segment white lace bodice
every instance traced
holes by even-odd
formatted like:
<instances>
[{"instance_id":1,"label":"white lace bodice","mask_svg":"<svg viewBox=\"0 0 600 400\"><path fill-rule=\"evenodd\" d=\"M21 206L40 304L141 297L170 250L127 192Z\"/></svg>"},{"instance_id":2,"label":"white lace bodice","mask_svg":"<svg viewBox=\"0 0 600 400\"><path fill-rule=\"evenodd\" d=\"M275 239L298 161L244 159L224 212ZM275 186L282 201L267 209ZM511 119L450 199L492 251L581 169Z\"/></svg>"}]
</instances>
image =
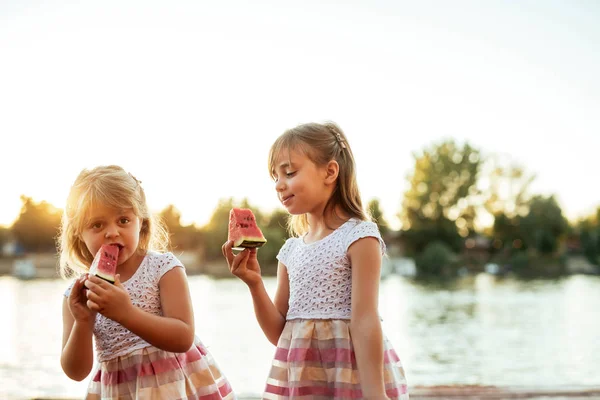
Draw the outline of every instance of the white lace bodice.
<instances>
[{"instance_id":1,"label":"white lace bodice","mask_svg":"<svg viewBox=\"0 0 600 400\"><path fill-rule=\"evenodd\" d=\"M386 248L376 224L369 221L360 221L352 218L323 239L306 245L302 236L288 239L279 251L277 258L286 266L289 280L289 307L286 319L351 319L351 286L352 274L350 262L347 256L347 251L350 245L357 240L364 237L375 237L380 241L381 251L383 255Z\"/></svg>"},{"instance_id":2,"label":"white lace bodice","mask_svg":"<svg viewBox=\"0 0 600 400\"><path fill-rule=\"evenodd\" d=\"M148 252L134 275L122 284L127 291L133 305L149 313L156 315L162 315L159 287L159 281L164 274L175 267L183 267L182 263L170 252L164 253ZM94 333L98 361L102 362L128 353L134 350L150 346L150 344L128 330L118 323L98 313L95 320ZM65 295L70 292L70 286Z\"/></svg>"}]
</instances>

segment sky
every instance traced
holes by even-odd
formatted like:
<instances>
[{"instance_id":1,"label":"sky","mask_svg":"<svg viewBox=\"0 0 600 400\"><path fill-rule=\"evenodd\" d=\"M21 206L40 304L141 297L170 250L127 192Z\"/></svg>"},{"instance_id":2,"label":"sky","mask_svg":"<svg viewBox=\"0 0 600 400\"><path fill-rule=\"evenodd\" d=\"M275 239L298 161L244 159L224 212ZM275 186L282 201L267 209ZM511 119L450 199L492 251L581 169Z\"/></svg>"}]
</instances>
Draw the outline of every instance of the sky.
<instances>
[{"instance_id":1,"label":"sky","mask_svg":"<svg viewBox=\"0 0 600 400\"><path fill-rule=\"evenodd\" d=\"M157 211L172 203L182 212L182 223L205 224L220 198L245 198L265 211L279 206L266 166L269 147L278 135L301 122L333 120L344 129L355 154L363 201L378 198L389 222L395 227L407 177L414 165L413 153L447 138L478 147L484 156L495 154L512 159L537 176L531 191L545 195L554 194L569 219L589 214L600 204L600 187L594 179L600 140L600 4L594 1L353 1L346 2L226 1L52 1L13 0L0 3L0 225L9 225L19 216L21 194L62 207L70 186L82 168L118 163L142 181L151 208Z\"/></svg>"}]
</instances>

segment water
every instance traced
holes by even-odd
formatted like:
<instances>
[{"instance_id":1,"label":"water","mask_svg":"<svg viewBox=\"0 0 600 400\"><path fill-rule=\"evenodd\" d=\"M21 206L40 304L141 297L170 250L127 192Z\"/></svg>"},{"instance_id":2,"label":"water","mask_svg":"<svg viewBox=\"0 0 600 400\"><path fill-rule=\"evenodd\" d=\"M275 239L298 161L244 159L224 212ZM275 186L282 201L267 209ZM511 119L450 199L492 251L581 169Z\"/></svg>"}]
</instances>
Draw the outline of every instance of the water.
<instances>
[{"instance_id":1,"label":"water","mask_svg":"<svg viewBox=\"0 0 600 400\"><path fill-rule=\"evenodd\" d=\"M392 342L403 361L410 386L457 384L548 386L575 386L600 385L600 369L597 365L600 348L600 277L573 276L553 281L532 281L498 280L486 274L444 286L418 284L398 276L393 276L381 282L380 305L384 332ZM61 280L20 281L9 277L0 277L0 372L0 399L19 399L56 396L81 397L88 382L73 382L63 375L59 362L62 330L61 309L62 293L68 283ZM203 276L189 277L196 318L197 334L210 349L237 392L241 394L261 394L274 348L264 337L253 317L253 310L247 287L237 279L216 280ZM266 279L268 292L274 293L275 279Z\"/></svg>"}]
</instances>

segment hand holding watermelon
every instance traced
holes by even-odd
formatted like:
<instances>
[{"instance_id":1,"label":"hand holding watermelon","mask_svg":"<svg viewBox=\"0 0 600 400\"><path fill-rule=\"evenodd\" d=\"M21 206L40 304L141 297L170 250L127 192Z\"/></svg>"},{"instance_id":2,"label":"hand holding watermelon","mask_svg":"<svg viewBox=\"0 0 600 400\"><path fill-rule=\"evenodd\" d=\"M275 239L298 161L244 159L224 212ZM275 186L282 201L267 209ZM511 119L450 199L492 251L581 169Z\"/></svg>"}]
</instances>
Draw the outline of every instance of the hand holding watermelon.
<instances>
[{"instance_id":1,"label":"hand holding watermelon","mask_svg":"<svg viewBox=\"0 0 600 400\"><path fill-rule=\"evenodd\" d=\"M88 288L87 299L87 305L89 309L100 313L106 317L120 323L126 318L133 306L127 292L120 282L120 275L116 274L114 284L96 276L90 276L84 285Z\"/></svg>"},{"instance_id":2,"label":"hand holding watermelon","mask_svg":"<svg viewBox=\"0 0 600 400\"><path fill-rule=\"evenodd\" d=\"M232 208L229 215L228 234L228 240L222 247L222 252L227 261L231 273L243 280L247 285L252 286L258 283L262 280L259 266L256 254L257 248L262 246L267 242L257 224L256 219L253 213L250 209ZM242 251L236 255L233 252L233 250Z\"/></svg>"},{"instance_id":3,"label":"hand holding watermelon","mask_svg":"<svg viewBox=\"0 0 600 400\"><path fill-rule=\"evenodd\" d=\"M71 289L68 300L68 304L69 310L75 321L82 323L88 323L93 325L95 318L95 312L86 306L87 301L86 292L84 284L87 279L87 275L84 275L75 281Z\"/></svg>"},{"instance_id":4,"label":"hand holding watermelon","mask_svg":"<svg viewBox=\"0 0 600 400\"><path fill-rule=\"evenodd\" d=\"M227 241L222 247L222 252L227 261L231 273L238 277L250 287L254 286L262 281L260 266L257 259L257 248L246 248L235 256L232 249L234 245L234 241Z\"/></svg>"}]
</instances>

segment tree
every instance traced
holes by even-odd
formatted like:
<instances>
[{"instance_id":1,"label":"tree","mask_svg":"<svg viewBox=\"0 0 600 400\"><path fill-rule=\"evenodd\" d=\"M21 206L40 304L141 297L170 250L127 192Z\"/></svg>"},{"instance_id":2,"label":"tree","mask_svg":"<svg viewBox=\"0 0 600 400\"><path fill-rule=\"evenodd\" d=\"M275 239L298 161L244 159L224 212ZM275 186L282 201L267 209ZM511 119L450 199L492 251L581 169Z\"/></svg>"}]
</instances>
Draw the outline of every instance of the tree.
<instances>
[{"instance_id":1,"label":"tree","mask_svg":"<svg viewBox=\"0 0 600 400\"><path fill-rule=\"evenodd\" d=\"M494 221L491 234L494 245L492 249L503 249L511 253L524 250L529 245L535 245L530 241L525 240L524 233L522 229L522 218L530 211L530 197L529 188L535 179L535 175L527 173L524 168L508 157L491 156L485 164L484 170L488 171L483 178L485 188L484 192L483 209L493 217ZM544 240L548 239L546 235Z\"/></svg>"},{"instance_id":2,"label":"tree","mask_svg":"<svg viewBox=\"0 0 600 400\"><path fill-rule=\"evenodd\" d=\"M10 236L10 230L7 228L0 226L0 253L2 248L9 240Z\"/></svg>"},{"instance_id":3,"label":"tree","mask_svg":"<svg viewBox=\"0 0 600 400\"><path fill-rule=\"evenodd\" d=\"M228 233L228 224L230 211L234 206L234 201L232 197L227 199L220 199L211 216L210 221L201 229L204 235L206 247L206 251L205 255L208 260L215 260L222 259L223 257L221 250L222 245L227 241Z\"/></svg>"},{"instance_id":4,"label":"tree","mask_svg":"<svg viewBox=\"0 0 600 400\"><path fill-rule=\"evenodd\" d=\"M541 254L551 254L557 249L559 239L568 231L568 223L561 209L553 195L546 197L539 195L535 195L530 201L528 214L521 219L521 227L525 243L530 247L536 248Z\"/></svg>"},{"instance_id":5,"label":"tree","mask_svg":"<svg viewBox=\"0 0 600 400\"><path fill-rule=\"evenodd\" d=\"M378 199L373 199L367 204L367 209L371 216L374 221L378 226L379 229L382 236L385 236L390 229L386 220L384 219L382 210Z\"/></svg>"},{"instance_id":6,"label":"tree","mask_svg":"<svg viewBox=\"0 0 600 400\"><path fill-rule=\"evenodd\" d=\"M258 259L261 264L262 272L265 275L276 275L277 269L277 261L276 257L289 235L287 229L287 222L289 218L289 215L287 211L280 209L276 209L272 211L270 215L265 215L263 224L262 225L262 231L268 242L258 250Z\"/></svg>"},{"instance_id":7,"label":"tree","mask_svg":"<svg viewBox=\"0 0 600 400\"><path fill-rule=\"evenodd\" d=\"M203 238L201 232L192 224L185 226L181 225L181 212L173 205L169 205L159 213L159 217L165 225L169 233L172 248L181 250L198 248L203 242Z\"/></svg>"},{"instance_id":8,"label":"tree","mask_svg":"<svg viewBox=\"0 0 600 400\"><path fill-rule=\"evenodd\" d=\"M490 171L485 174L484 178L487 182L486 196L483 203L485 210L493 216L504 214L509 220L519 215L524 216L529 210L529 202L530 198L529 189L535 178L534 174L527 173L523 167L507 157L492 156L485 164L484 171Z\"/></svg>"},{"instance_id":9,"label":"tree","mask_svg":"<svg viewBox=\"0 0 600 400\"><path fill-rule=\"evenodd\" d=\"M453 140L447 140L424 150L419 154L414 154L415 162L414 172L409 177L409 188L404 194L400 216L408 243L416 252L421 252L427 243L437 240L446 244L455 250L460 250L462 242L461 238L470 235L473 229L475 216L473 205L470 201L478 194L476 184L481 163L479 151L468 144L459 147Z\"/></svg>"},{"instance_id":10,"label":"tree","mask_svg":"<svg viewBox=\"0 0 600 400\"><path fill-rule=\"evenodd\" d=\"M22 195L21 200L23 204L21 210L20 215L11 228L13 236L25 251L32 252L56 251L56 240L60 227L62 211L44 201L38 203L34 202L32 198Z\"/></svg>"},{"instance_id":11,"label":"tree","mask_svg":"<svg viewBox=\"0 0 600 400\"><path fill-rule=\"evenodd\" d=\"M576 224L575 231L577 231L584 256L588 259L589 262L595 265L600 265L600 207L598 207L595 214L581 220Z\"/></svg>"}]
</instances>

